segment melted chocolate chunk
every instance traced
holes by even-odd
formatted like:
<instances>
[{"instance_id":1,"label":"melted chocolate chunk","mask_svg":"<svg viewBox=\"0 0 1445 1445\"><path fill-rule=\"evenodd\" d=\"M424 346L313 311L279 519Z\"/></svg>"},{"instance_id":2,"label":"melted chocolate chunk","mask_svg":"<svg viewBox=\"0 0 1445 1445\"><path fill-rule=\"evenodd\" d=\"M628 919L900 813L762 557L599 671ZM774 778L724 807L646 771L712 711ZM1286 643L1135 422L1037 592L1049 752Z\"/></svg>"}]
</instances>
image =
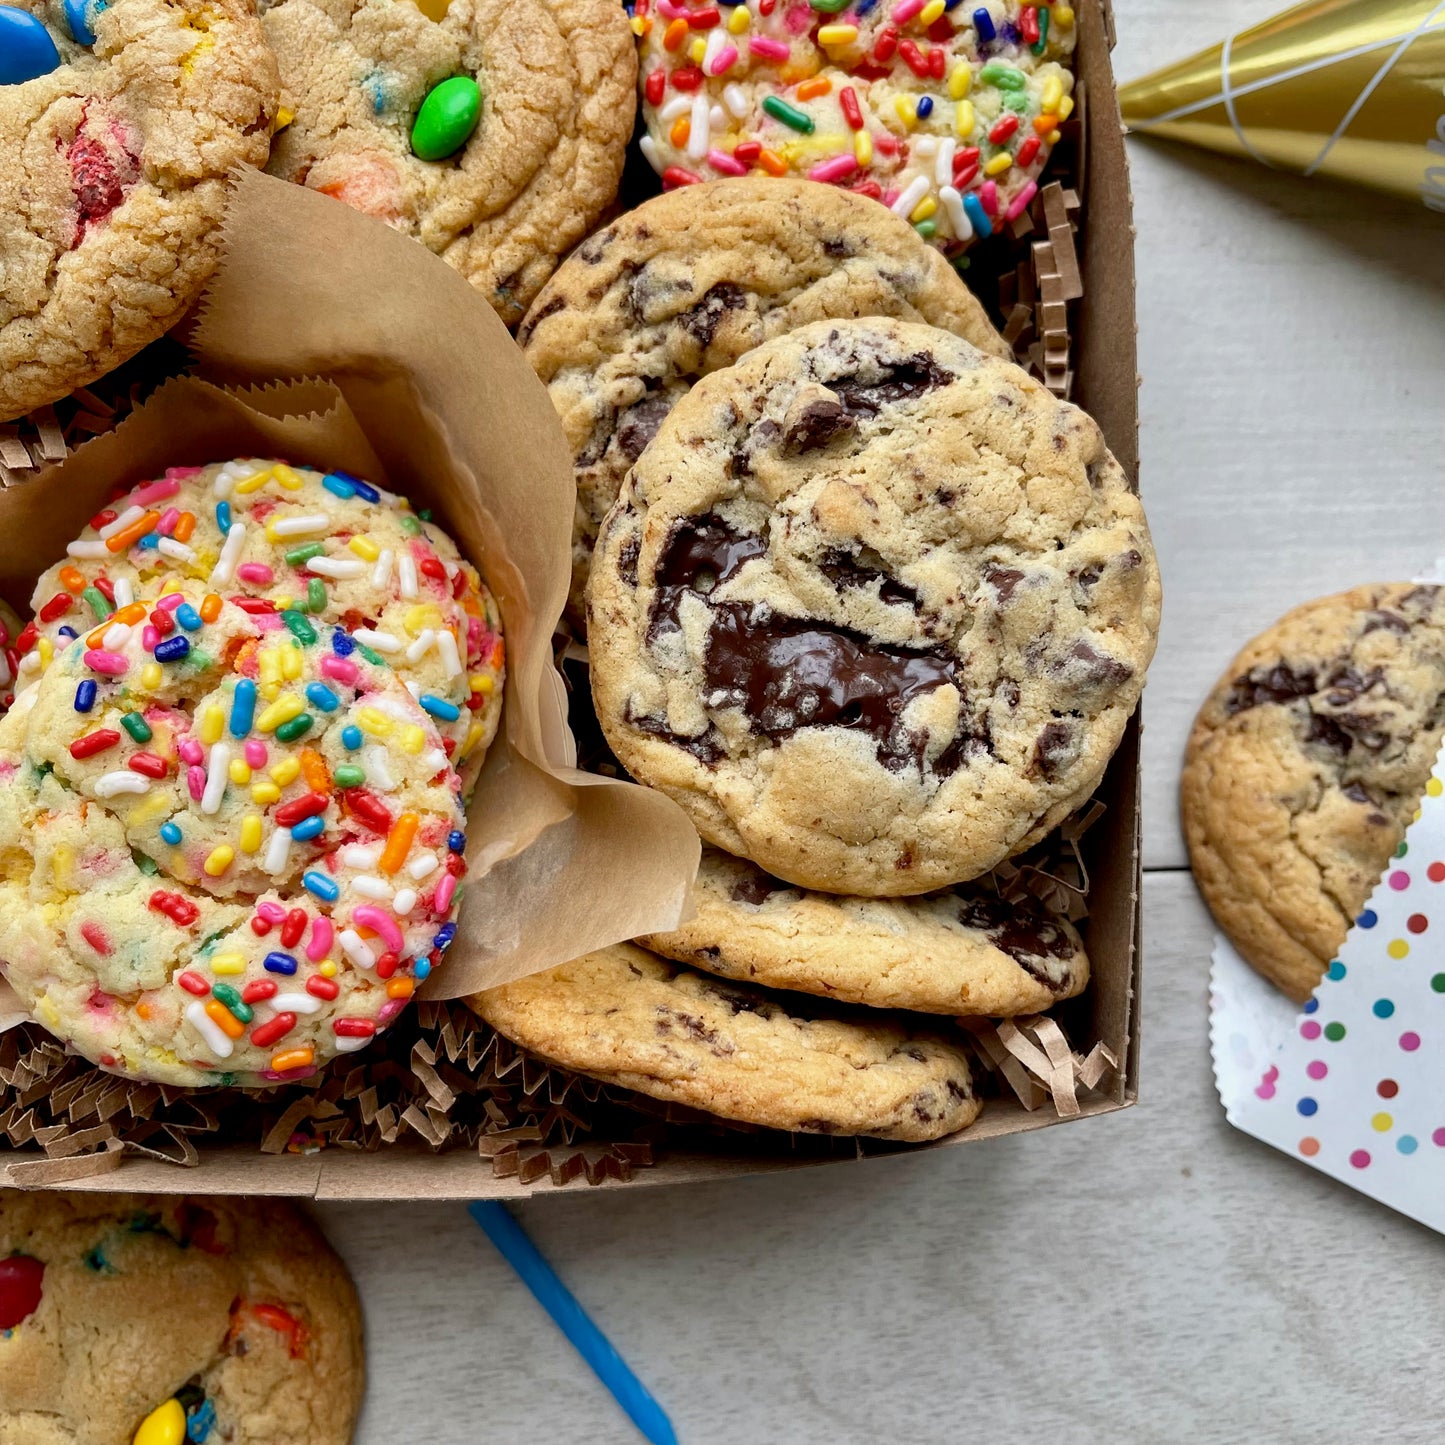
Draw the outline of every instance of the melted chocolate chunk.
<instances>
[{"instance_id":1,"label":"melted chocolate chunk","mask_svg":"<svg viewBox=\"0 0 1445 1445\"><path fill-rule=\"evenodd\" d=\"M1349 664L1342 664L1320 685L1325 692L1325 701L1331 706L1340 707L1355 701L1359 696L1384 682L1384 674L1382 668L1375 668L1365 675Z\"/></svg>"},{"instance_id":2,"label":"melted chocolate chunk","mask_svg":"<svg viewBox=\"0 0 1445 1445\"><path fill-rule=\"evenodd\" d=\"M916 607L919 599L915 590L895 580L880 567L873 566L862 554L856 555L838 548L826 554L819 563L820 569L839 587L871 587L874 582L879 582L879 598L886 604ZM870 550L867 557L881 559Z\"/></svg>"},{"instance_id":3,"label":"melted chocolate chunk","mask_svg":"<svg viewBox=\"0 0 1445 1445\"><path fill-rule=\"evenodd\" d=\"M741 533L713 513L698 520L676 523L656 573L657 590L646 635L650 644L679 626L678 615L683 595L690 591L704 596L737 573L748 560L767 554L767 541L761 536Z\"/></svg>"},{"instance_id":4,"label":"melted chocolate chunk","mask_svg":"<svg viewBox=\"0 0 1445 1445\"><path fill-rule=\"evenodd\" d=\"M1439 586L1426 584L1415 587L1398 601L1397 606L1418 620L1430 614L1439 602L1440 590Z\"/></svg>"},{"instance_id":5,"label":"melted chocolate chunk","mask_svg":"<svg viewBox=\"0 0 1445 1445\"><path fill-rule=\"evenodd\" d=\"M1369 793L1361 783L1355 781L1344 786L1341 790L1345 797L1354 802L1365 805L1373 804L1373 800Z\"/></svg>"},{"instance_id":6,"label":"melted chocolate chunk","mask_svg":"<svg viewBox=\"0 0 1445 1445\"><path fill-rule=\"evenodd\" d=\"M1409 634L1411 625L1408 620L1396 613L1383 609L1370 612L1362 633L1367 634L1377 630L1386 630L1399 635Z\"/></svg>"},{"instance_id":7,"label":"melted chocolate chunk","mask_svg":"<svg viewBox=\"0 0 1445 1445\"><path fill-rule=\"evenodd\" d=\"M823 448L840 433L856 428L856 419L847 413L839 401L820 399L806 405L799 416L784 433L784 444L789 451L798 454Z\"/></svg>"},{"instance_id":8,"label":"melted chocolate chunk","mask_svg":"<svg viewBox=\"0 0 1445 1445\"><path fill-rule=\"evenodd\" d=\"M855 416L872 417L885 405L916 398L935 388L946 385L954 379L954 374L938 366L932 358L920 353L898 364L884 368L880 380L866 382L855 376L841 378L825 384L839 399L846 411Z\"/></svg>"},{"instance_id":9,"label":"melted chocolate chunk","mask_svg":"<svg viewBox=\"0 0 1445 1445\"><path fill-rule=\"evenodd\" d=\"M752 428L743 442L733 453L731 459L732 471L735 476L744 477L752 475L752 459L755 453L771 446L781 434L781 426L770 418L764 418Z\"/></svg>"},{"instance_id":10,"label":"melted chocolate chunk","mask_svg":"<svg viewBox=\"0 0 1445 1445\"><path fill-rule=\"evenodd\" d=\"M519 329L517 335L518 344L525 346L536 326L543 320L564 309L567 304L565 297L559 295L529 315Z\"/></svg>"},{"instance_id":11,"label":"melted chocolate chunk","mask_svg":"<svg viewBox=\"0 0 1445 1445\"><path fill-rule=\"evenodd\" d=\"M941 654L880 646L853 632L821 623L771 616L765 607L727 602L715 608L704 661L709 706L742 708L757 731L777 741L804 727L834 726L863 731L874 740L879 763L893 770L924 765L929 736L908 727L901 716L911 700L949 684L964 692L953 662ZM933 765L933 771L943 776L957 768L969 741L959 738Z\"/></svg>"},{"instance_id":12,"label":"melted chocolate chunk","mask_svg":"<svg viewBox=\"0 0 1445 1445\"><path fill-rule=\"evenodd\" d=\"M596 265L602 261L604 254L614 237L612 231L604 230L586 239L577 249L575 254L587 264Z\"/></svg>"},{"instance_id":13,"label":"melted chocolate chunk","mask_svg":"<svg viewBox=\"0 0 1445 1445\"><path fill-rule=\"evenodd\" d=\"M1353 740L1337 721L1329 716L1311 712L1304 738L1305 744L1316 744L1343 755L1348 754L1353 746Z\"/></svg>"},{"instance_id":14,"label":"melted chocolate chunk","mask_svg":"<svg viewBox=\"0 0 1445 1445\"><path fill-rule=\"evenodd\" d=\"M1041 964L1041 960L1071 960L1074 955L1074 945L1066 932L1053 920L1042 914L1026 911L1001 899L983 895L961 900L957 916L962 925L984 932L992 944L1008 956L1033 977L1056 993L1063 992L1070 980L1069 970L1063 970L1055 977Z\"/></svg>"},{"instance_id":15,"label":"melted chocolate chunk","mask_svg":"<svg viewBox=\"0 0 1445 1445\"><path fill-rule=\"evenodd\" d=\"M653 439L672 408L671 400L661 395L646 397L622 413L617 423L615 435L619 448L630 461L635 462Z\"/></svg>"},{"instance_id":16,"label":"melted chocolate chunk","mask_svg":"<svg viewBox=\"0 0 1445 1445\"><path fill-rule=\"evenodd\" d=\"M1074 644L1064 660L1053 665L1049 671L1055 675L1063 675L1078 670L1087 685L1095 687L1118 686L1134 675L1132 667L1095 648L1088 641L1080 640ZM1074 664L1082 664L1075 670Z\"/></svg>"},{"instance_id":17,"label":"melted chocolate chunk","mask_svg":"<svg viewBox=\"0 0 1445 1445\"><path fill-rule=\"evenodd\" d=\"M724 1057L735 1052L735 1047L731 1042L723 1039L699 1017L677 1010L660 1009L655 1031L661 1036L666 1037L680 1031L686 1038L703 1043L718 1057Z\"/></svg>"},{"instance_id":18,"label":"melted chocolate chunk","mask_svg":"<svg viewBox=\"0 0 1445 1445\"><path fill-rule=\"evenodd\" d=\"M754 867L735 882L730 891L730 898L734 901L760 906L770 897L780 892L791 891L792 886Z\"/></svg>"},{"instance_id":19,"label":"melted chocolate chunk","mask_svg":"<svg viewBox=\"0 0 1445 1445\"><path fill-rule=\"evenodd\" d=\"M677 323L704 348L710 344L725 312L746 306L746 293L733 282L719 282L710 288L699 302L677 318Z\"/></svg>"},{"instance_id":20,"label":"melted chocolate chunk","mask_svg":"<svg viewBox=\"0 0 1445 1445\"><path fill-rule=\"evenodd\" d=\"M1008 602L1017 586L1024 578L1024 573L1020 570L989 563L984 570L984 581L994 589L1000 603Z\"/></svg>"},{"instance_id":21,"label":"melted chocolate chunk","mask_svg":"<svg viewBox=\"0 0 1445 1445\"><path fill-rule=\"evenodd\" d=\"M687 737L673 732L665 719L638 714L629 703L624 713L624 720L638 730L663 739L688 752L707 767L716 767L726 754L717 731L712 725L704 734L693 737Z\"/></svg>"},{"instance_id":22,"label":"melted chocolate chunk","mask_svg":"<svg viewBox=\"0 0 1445 1445\"><path fill-rule=\"evenodd\" d=\"M1265 704L1280 704L1313 694L1317 689L1317 677L1313 671L1298 671L1282 663L1269 668L1258 668L1235 680L1225 703L1226 712L1231 715Z\"/></svg>"},{"instance_id":23,"label":"melted chocolate chunk","mask_svg":"<svg viewBox=\"0 0 1445 1445\"><path fill-rule=\"evenodd\" d=\"M1379 752L1386 748L1392 739L1388 727L1382 726L1379 718L1367 715L1345 713L1337 716L1335 721L1339 728L1356 744L1371 752Z\"/></svg>"},{"instance_id":24,"label":"melted chocolate chunk","mask_svg":"<svg viewBox=\"0 0 1445 1445\"><path fill-rule=\"evenodd\" d=\"M834 259L840 259L852 255L852 248L849 242L843 239L829 237L823 241L822 245L825 254Z\"/></svg>"},{"instance_id":25,"label":"melted chocolate chunk","mask_svg":"<svg viewBox=\"0 0 1445 1445\"><path fill-rule=\"evenodd\" d=\"M1080 569L1075 575L1075 580L1081 588L1088 590L1098 583L1103 573L1103 565L1099 563L1091 563Z\"/></svg>"},{"instance_id":26,"label":"melted chocolate chunk","mask_svg":"<svg viewBox=\"0 0 1445 1445\"><path fill-rule=\"evenodd\" d=\"M640 552L640 536L634 532L623 544L619 551L618 566L620 576L628 586L635 587L637 583L637 565Z\"/></svg>"},{"instance_id":27,"label":"melted chocolate chunk","mask_svg":"<svg viewBox=\"0 0 1445 1445\"><path fill-rule=\"evenodd\" d=\"M1036 739L1032 763L1033 769L1047 781L1052 781L1066 759L1073 732L1072 728L1064 722L1054 721L1045 725Z\"/></svg>"}]
</instances>

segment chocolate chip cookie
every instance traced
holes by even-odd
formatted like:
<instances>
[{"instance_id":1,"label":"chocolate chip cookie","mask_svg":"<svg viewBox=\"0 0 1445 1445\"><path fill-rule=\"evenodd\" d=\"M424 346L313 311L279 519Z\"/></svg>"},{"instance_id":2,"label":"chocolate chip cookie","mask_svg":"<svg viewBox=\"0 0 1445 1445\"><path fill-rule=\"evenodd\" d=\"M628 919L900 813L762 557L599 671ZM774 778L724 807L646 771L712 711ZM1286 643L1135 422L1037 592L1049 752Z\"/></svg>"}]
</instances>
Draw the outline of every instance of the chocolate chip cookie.
<instances>
[{"instance_id":1,"label":"chocolate chip cookie","mask_svg":"<svg viewBox=\"0 0 1445 1445\"><path fill-rule=\"evenodd\" d=\"M599 525L618 495L623 478L673 406L697 378L729 365L754 346L814 320L876 315L923 322L954 332L989 353L1006 358L1012 354L956 272L905 221L865 197L806 180L746 180L690 186L658 196L584 241L540 293L517 335L528 359L546 384L571 443L578 492L573 547L572 619L581 622L585 609L584 591Z\"/></svg>"},{"instance_id":2,"label":"chocolate chip cookie","mask_svg":"<svg viewBox=\"0 0 1445 1445\"><path fill-rule=\"evenodd\" d=\"M686 809L705 839L800 887L867 896L919 894L971 878L1042 838L1094 790L1139 697L1159 624L1159 579L1143 511L1093 421L1014 367L934 328L882 319L814 323L764 345L699 383L675 407L633 469L602 528L589 590L589 635L596 709L612 750L636 779L664 790Z\"/></svg>"},{"instance_id":3,"label":"chocolate chip cookie","mask_svg":"<svg viewBox=\"0 0 1445 1445\"><path fill-rule=\"evenodd\" d=\"M303 1213L279 1202L6 1191L0 1194L0 1439L18 1445L153 1445L171 1441L237 1445L349 1445L364 1389L361 1317L356 1293L344 1266Z\"/></svg>"},{"instance_id":4,"label":"chocolate chip cookie","mask_svg":"<svg viewBox=\"0 0 1445 1445\"><path fill-rule=\"evenodd\" d=\"M902 1020L834 1013L810 1000L769 994L723 982L622 943L474 997L470 1005L503 1035L556 1064L649 1095L741 1121L795 1132L862 1135L912 1141L933 1139L966 1128L979 1112L966 1054L959 1044L916 1031Z\"/></svg>"},{"instance_id":5,"label":"chocolate chip cookie","mask_svg":"<svg viewBox=\"0 0 1445 1445\"><path fill-rule=\"evenodd\" d=\"M1294 999L1308 998L1400 843L1426 788L1445 729L1445 588L1399 583L1367 586L1307 603L1291 612L1244 647L1195 719L1181 782L1182 819L1196 881L1217 922L1248 962Z\"/></svg>"},{"instance_id":6,"label":"chocolate chip cookie","mask_svg":"<svg viewBox=\"0 0 1445 1445\"><path fill-rule=\"evenodd\" d=\"M266 34L277 52L293 120L277 137L268 171L334 197L418 239L463 274L490 302L508 326L516 323L557 263L615 198L636 110L636 55L627 15L615 0L424 0L282 0L265 11ZM458 84L471 98L471 115L458 114Z\"/></svg>"},{"instance_id":7,"label":"chocolate chip cookie","mask_svg":"<svg viewBox=\"0 0 1445 1445\"><path fill-rule=\"evenodd\" d=\"M112 369L170 328L193 302L216 265L227 174L234 166L265 164L280 94L276 65L249 0L120 0L88 5L75 0L19 0L19 7L45 23L59 63L22 84L0 85L0 356L0 419L12 418L61 397Z\"/></svg>"},{"instance_id":8,"label":"chocolate chip cookie","mask_svg":"<svg viewBox=\"0 0 1445 1445\"><path fill-rule=\"evenodd\" d=\"M657 953L730 978L876 1007L965 1016L1001 1017L1039 1011L1081 992L1088 981L1088 959L1075 928L1031 899L1006 901L987 888L974 887L906 899L854 898L795 889L746 861L714 849L705 849L694 891L695 916L676 930L638 940Z\"/></svg>"}]
</instances>

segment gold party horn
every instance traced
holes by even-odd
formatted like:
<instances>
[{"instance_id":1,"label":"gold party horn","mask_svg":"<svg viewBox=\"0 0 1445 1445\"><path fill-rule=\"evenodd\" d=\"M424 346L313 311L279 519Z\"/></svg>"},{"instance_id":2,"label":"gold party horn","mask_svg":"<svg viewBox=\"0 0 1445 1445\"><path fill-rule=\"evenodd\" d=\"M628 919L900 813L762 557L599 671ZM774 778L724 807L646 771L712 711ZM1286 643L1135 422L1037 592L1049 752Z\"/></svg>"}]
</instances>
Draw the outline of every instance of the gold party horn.
<instances>
[{"instance_id":1,"label":"gold party horn","mask_svg":"<svg viewBox=\"0 0 1445 1445\"><path fill-rule=\"evenodd\" d=\"M1120 97L1123 119L1131 131L1170 138L1301 174L1337 177L1423 201L1430 210L1445 213L1445 0L1309 0L1190 58L1123 87Z\"/></svg>"}]
</instances>

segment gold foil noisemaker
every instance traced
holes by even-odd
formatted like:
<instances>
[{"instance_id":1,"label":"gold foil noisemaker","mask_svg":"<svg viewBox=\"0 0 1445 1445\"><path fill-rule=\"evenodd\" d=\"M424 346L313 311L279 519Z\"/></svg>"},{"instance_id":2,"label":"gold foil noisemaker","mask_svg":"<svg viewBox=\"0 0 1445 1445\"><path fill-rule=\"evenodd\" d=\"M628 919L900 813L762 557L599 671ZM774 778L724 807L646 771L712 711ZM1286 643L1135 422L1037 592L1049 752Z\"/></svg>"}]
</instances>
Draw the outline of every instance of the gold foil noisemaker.
<instances>
[{"instance_id":1,"label":"gold foil noisemaker","mask_svg":"<svg viewBox=\"0 0 1445 1445\"><path fill-rule=\"evenodd\" d=\"M1431 210L1445 213L1445 0L1307 0L1200 53L1125 86L1120 95L1123 120L1131 131L1168 138L1304 175L1329 175L1418 200Z\"/></svg>"}]
</instances>

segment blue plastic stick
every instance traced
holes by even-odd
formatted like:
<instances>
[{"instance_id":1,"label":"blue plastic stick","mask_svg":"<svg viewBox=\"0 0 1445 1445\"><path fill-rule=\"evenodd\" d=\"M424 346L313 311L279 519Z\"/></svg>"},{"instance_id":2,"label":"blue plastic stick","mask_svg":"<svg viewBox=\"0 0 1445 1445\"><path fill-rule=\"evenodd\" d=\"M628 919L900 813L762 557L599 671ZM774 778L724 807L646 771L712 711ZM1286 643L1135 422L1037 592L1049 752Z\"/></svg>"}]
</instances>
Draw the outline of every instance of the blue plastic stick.
<instances>
[{"instance_id":1,"label":"blue plastic stick","mask_svg":"<svg viewBox=\"0 0 1445 1445\"><path fill-rule=\"evenodd\" d=\"M475 1201L468 1206L470 1214L641 1432L654 1445L677 1445L675 1432L666 1414L556 1275L508 1210L498 1201Z\"/></svg>"}]
</instances>

